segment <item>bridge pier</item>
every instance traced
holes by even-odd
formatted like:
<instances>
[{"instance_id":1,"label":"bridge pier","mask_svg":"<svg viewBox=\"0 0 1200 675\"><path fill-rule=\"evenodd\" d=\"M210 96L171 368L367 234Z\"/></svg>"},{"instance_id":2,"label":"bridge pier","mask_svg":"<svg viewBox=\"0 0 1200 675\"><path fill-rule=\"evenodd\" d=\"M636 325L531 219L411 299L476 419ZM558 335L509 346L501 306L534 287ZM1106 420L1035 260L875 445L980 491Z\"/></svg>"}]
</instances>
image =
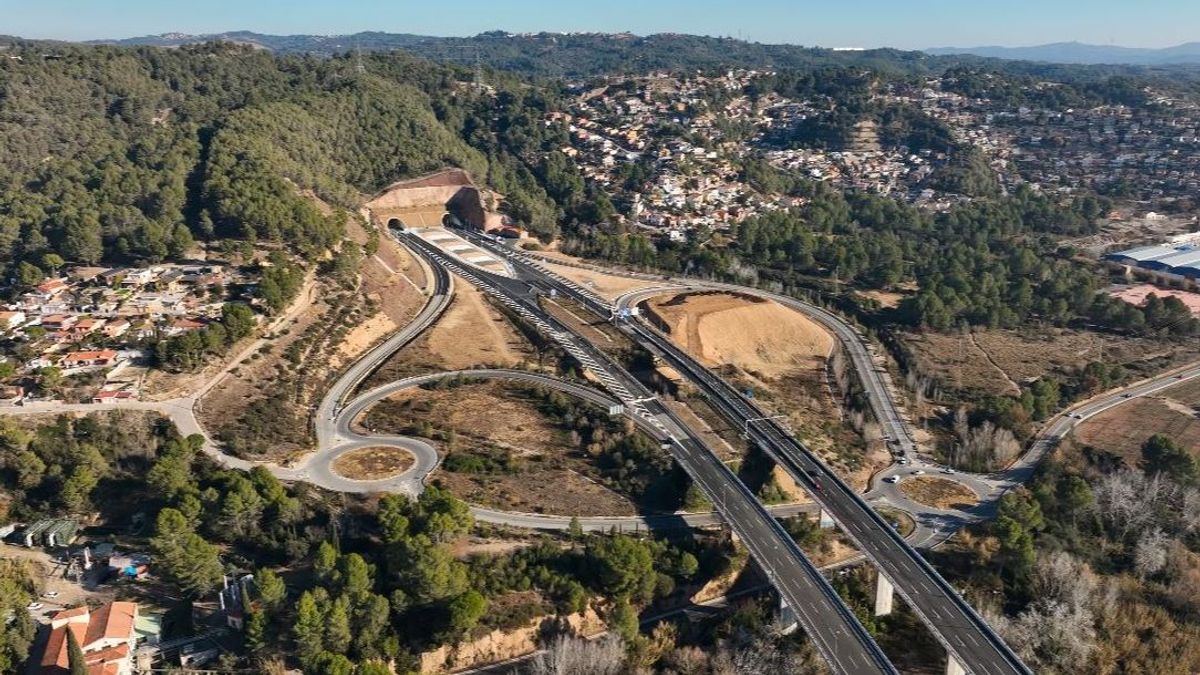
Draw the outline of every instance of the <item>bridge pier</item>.
<instances>
[{"instance_id":1,"label":"bridge pier","mask_svg":"<svg viewBox=\"0 0 1200 675\"><path fill-rule=\"evenodd\" d=\"M782 627L782 633L786 635L794 632L798 627L798 618L794 610L787 604L786 599L780 594L780 605L778 613L778 619L779 623Z\"/></svg>"},{"instance_id":2,"label":"bridge pier","mask_svg":"<svg viewBox=\"0 0 1200 675\"><path fill-rule=\"evenodd\" d=\"M947 665L945 671L946 675L965 675L966 672L964 668L952 654L947 654Z\"/></svg>"},{"instance_id":3,"label":"bridge pier","mask_svg":"<svg viewBox=\"0 0 1200 675\"><path fill-rule=\"evenodd\" d=\"M874 615L878 617L891 614L893 610L894 588L890 581L882 574L877 574L875 589L874 608Z\"/></svg>"},{"instance_id":4,"label":"bridge pier","mask_svg":"<svg viewBox=\"0 0 1200 675\"><path fill-rule=\"evenodd\" d=\"M818 523L820 529L834 529L835 523L830 514L826 510L822 509L819 512Z\"/></svg>"}]
</instances>

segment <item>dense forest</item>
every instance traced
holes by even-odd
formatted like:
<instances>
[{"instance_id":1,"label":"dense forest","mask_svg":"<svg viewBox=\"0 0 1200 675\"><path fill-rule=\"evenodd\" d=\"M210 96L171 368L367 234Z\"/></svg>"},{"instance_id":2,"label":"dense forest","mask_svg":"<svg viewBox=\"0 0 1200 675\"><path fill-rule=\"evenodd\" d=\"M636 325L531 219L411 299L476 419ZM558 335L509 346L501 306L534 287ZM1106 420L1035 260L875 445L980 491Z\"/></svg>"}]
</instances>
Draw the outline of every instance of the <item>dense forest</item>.
<instances>
[{"instance_id":1,"label":"dense forest","mask_svg":"<svg viewBox=\"0 0 1200 675\"><path fill-rule=\"evenodd\" d=\"M70 263L138 263L180 258L194 242L230 238L285 245L311 259L340 242L342 220L322 215L299 191L309 189L336 206L350 207L391 181L451 165L465 168L506 195L516 218L544 234L553 234L559 212L530 170L537 167L543 100L503 88L494 97L459 83L459 71L400 54L374 55L363 74L349 58L280 57L229 44L210 44L174 50L57 46L52 56L33 44L12 50L0 66L0 256L11 275L23 261L24 278L36 278L36 267L49 252Z\"/></svg>"}]
</instances>

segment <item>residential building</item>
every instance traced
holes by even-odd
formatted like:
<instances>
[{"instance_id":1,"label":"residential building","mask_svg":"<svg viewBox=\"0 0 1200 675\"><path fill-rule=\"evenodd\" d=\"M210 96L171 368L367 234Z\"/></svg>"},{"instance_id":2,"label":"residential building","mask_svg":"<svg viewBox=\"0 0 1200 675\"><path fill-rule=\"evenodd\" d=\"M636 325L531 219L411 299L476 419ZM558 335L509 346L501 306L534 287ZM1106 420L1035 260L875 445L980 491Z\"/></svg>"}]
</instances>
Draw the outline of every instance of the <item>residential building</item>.
<instances>
[{"instance_id":1,"label":"residential building","mask_svg":"<svg viewBox=\"0 0 1200 675\"><path fill-rule=\"evenodd\" d=\"M61 611L52 618L50 634L40 661L42 675L67 675L72 671L69 659L67 632L72 633L84 654L88 675L131 675L133 671L132 657L136 638L135 626L138 616L138 604L130 602L112 602L93 611L86 606Z\"/></svg>"},{"instance_id":2,"label":"residential building","mask_svg":"<svg viewBox=\"0 0 1200 675\"><path fill-rule=\"evenodd\" d=\"M118 357L118 352L111 350L98 350L96 351L82 351L72 352L63 357L61 364L63 368L100 367L106 367L110 365L114 365Z\"/></svg>"}]
</instances>

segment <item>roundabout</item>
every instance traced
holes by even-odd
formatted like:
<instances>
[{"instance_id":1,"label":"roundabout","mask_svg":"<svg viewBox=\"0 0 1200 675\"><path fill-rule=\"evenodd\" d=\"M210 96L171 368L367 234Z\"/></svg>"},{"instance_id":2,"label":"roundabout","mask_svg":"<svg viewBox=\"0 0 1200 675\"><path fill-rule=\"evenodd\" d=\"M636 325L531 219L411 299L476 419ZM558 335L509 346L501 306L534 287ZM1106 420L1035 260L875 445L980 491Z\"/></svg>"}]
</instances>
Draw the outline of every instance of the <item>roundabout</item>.
<instances>
[{"instance_id":1,"label":"roundabout","mask_svg":"<svg viewBox=\"0 0 1200 675\"><path fill-rule=\"evenodd\" d=\"M349 480L382 480L396 477L408 470L415 462L415 458L401 448L386 446L356 448L347 450L332 458L330 471Z\"/></svg>"}]
</instances>

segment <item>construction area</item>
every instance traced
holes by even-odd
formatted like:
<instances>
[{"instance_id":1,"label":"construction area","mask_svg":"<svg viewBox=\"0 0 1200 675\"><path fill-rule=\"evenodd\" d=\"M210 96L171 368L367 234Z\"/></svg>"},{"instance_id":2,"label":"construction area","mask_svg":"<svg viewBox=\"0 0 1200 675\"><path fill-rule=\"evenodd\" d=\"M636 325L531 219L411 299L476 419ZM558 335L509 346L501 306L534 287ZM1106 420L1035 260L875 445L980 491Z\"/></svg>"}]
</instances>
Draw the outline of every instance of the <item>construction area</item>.
<instances>
[{"instance_id":1,"label":"construction area","mask_svg":"<svg viewBox=\"0 0 1200 675\"><path fill-rule=\"evenodd\" d=\"M711 367L732 365L756 377L770 379L802 371L819 371L833 347L833 338L822 328L801 314L774 302L755 297L724 293L690 293L659 296L642 304L647 318L670 336L679 345Z\"/></svg>"},{"instance_id":2,"label":"construction area","mask_svg":"<svg viewBox=\"0 0 1200 675\"><path fill-rule=\"evenodd\" d=\"M499 195L476 187L468 173L460 169L447 169L430 175L391 184L378 195L364 204L377 226L389 226L407 229L445 226L448 216L453 215L466 226L485 232L502 229L505 225L502 216L489 207L489 203L497 203Z\"/></svg>"},{"instance_id":3,"label":"construction area","mask_svg":"<svg viewBox=\"0 0 1200 675\"><path fill-rule=\"evenodd\" d=\"M826 371L836 342L826 330L801 313L768 299L727 292L666 293L641 303L642 314L681 347L726 378L770 412L781 415L789 426L806 444L842 473L843 478L856 487L865 487L872 473L891 461L878 433L860 435L847 423L847 413L834 384ZM712 425L720 424L701 401L689 400L687 404ZM740 430L727 430L723 435L733 444ZM779 485L786 494L787 485Z\"/></svg>"},{"instance_id":4,"label":"construction area","mask_svg":"<svg viewBox=\"0 0 1200 675\"><path fill-rule=\"evenodd\" d=\"M447 169L424 177L393 183L364 205L364 210L375 227L413 232L460 262L497 274L507 275L511 273L505 262L446 229L451 224L490 234L515 238L527 236L520 228L510 225L495 207L503 199L499 194L475 186L469 174L460 169Z\"/></svg>"}]
</instances>

